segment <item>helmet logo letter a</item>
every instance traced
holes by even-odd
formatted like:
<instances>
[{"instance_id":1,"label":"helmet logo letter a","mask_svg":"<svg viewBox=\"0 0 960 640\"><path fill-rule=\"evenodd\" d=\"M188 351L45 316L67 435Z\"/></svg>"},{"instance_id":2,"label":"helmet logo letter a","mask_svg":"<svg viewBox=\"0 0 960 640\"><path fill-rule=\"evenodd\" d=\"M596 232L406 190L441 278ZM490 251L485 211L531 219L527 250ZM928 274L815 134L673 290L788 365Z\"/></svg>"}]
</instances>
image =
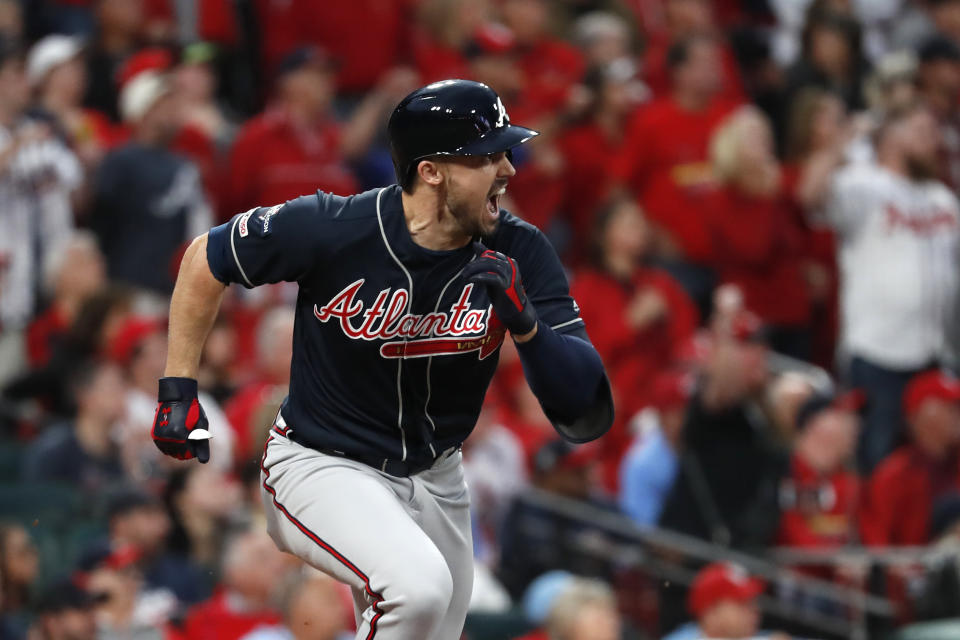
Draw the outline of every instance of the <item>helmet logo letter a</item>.
<instances>
[{"instance_id":1,"label":"helmet logo letter a","mask_svg":"<svg viewBox=\"0 0 960 640\"><path fill-rule=\"evenodd\" d=\"M496 125L496 129L504 126L505 122L509 122L509 116L508 116L500 98L498 96L496 106L498 110L499 116Z\"/></svg>"}]
</instances>

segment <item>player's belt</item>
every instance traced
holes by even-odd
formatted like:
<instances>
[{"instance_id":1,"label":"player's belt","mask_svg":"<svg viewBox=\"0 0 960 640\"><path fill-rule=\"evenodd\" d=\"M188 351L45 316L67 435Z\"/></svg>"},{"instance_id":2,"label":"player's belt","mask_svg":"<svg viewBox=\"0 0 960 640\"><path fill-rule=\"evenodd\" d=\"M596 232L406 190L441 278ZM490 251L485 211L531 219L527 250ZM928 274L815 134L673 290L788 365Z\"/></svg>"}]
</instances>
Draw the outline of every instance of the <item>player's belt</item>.
<instances>
[{"instance_id":1,"label":"player's belt","mask_svg":"<svg viewBox=\"0 0 960 640\"><path fill-rule=\"evenodd\" d=\"M305 447L311 448L324 454L349 459L367 465L395 477L409 477L430 468L439 461L459 450L461 446L453 446L447 449L435 458L416 462L412 462L346 453L338 450L318 446L304 439L288 426L282 417L278 414L274 427L277 432L292 441Z\"/></svg>"}]
</instances>

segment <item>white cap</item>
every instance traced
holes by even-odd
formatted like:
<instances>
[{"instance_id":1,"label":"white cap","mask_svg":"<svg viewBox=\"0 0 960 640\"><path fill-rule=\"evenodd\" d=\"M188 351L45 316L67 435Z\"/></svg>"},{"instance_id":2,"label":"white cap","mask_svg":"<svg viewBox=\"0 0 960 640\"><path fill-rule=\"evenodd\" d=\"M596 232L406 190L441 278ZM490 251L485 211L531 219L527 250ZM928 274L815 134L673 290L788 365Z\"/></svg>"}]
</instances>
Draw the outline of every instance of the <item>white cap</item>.
<instances>
[{"instance_id":1,"label":"white cap","mask_svg":"<svg viewBox=\"0 0 960 640\"><path fill-rule=\"evenodd\" d=\"M129 80L122 88L119 99L120 115L125 122L134 122L140 120L158 100L169 92L169 84L166 74L153 70L147 70L139 73Z\"/></svg>"},{"instance_id":2,"label":"white cap","mask_svg":"<svg viewBox=\"0 0 960 640\"><path fill-rule=\"evenodd\" d=\"M72 59L82 50L83 42L79 38L58 34L54 34L45 37L40 40L31 48L27 57L26 72L28 80L33 87L41 83L52 69Z\"/></svg>"}]
</instances>

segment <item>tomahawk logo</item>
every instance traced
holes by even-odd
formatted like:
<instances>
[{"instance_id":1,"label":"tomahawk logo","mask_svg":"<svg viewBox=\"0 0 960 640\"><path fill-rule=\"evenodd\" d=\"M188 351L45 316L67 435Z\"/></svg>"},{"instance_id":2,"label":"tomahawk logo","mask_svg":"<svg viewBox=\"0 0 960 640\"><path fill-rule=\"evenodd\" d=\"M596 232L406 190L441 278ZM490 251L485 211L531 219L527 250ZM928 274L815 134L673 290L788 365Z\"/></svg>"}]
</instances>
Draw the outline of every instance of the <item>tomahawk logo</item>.
<instances>
[{"instance_id":1,"label":"tomahawk logo","mask_svg":"<svg viewBox=\"0 0 960 640\"><path fill-rule=\"evenodd\" d=\"M356 295L366 280L359 279L344 288L322 307L314 306L314 314L318 321L325 323L332 319L339 322L342 331L349 338L359 340L387 340L380 348L381 357L390 358L407 358L462 354L478 350L479 359L485 359L501 345L506 332L489 309L471 309L470 297L474 284L465 285L457 300L448 310L422 314L408 313L409 292L405 289L382 289L368 308Z\"/></svg>"}]
</instances>

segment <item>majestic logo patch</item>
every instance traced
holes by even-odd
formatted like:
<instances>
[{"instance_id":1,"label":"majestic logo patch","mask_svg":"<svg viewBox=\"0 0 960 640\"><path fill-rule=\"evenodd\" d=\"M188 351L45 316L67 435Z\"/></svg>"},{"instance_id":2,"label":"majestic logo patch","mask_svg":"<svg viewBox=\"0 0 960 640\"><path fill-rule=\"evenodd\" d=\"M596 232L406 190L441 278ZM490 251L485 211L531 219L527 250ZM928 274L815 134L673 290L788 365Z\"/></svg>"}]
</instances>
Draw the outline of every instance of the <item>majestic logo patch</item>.
<instances>
[{"instance_id":1,"label":"majestic logo patch","mask_svg":"<svg viewBox=\"0 0 960 640\"><path fill-rule=\"evenodd\" d=\"M366 279L359 279L347 286L321 307L314 305L314 316L321 322L336 320L347 337L359 340L387 340L380 348L381 357L390 358L409 358L459 354L476 351L482 360L498 349L503 340L505 331L490 309L471 309L470 297L474 284L465 285L455 303L446 311L418 314L408 313L409 293L406 289L382 289L368 309L356 296Z\"/></svg>"}]
</instances>

